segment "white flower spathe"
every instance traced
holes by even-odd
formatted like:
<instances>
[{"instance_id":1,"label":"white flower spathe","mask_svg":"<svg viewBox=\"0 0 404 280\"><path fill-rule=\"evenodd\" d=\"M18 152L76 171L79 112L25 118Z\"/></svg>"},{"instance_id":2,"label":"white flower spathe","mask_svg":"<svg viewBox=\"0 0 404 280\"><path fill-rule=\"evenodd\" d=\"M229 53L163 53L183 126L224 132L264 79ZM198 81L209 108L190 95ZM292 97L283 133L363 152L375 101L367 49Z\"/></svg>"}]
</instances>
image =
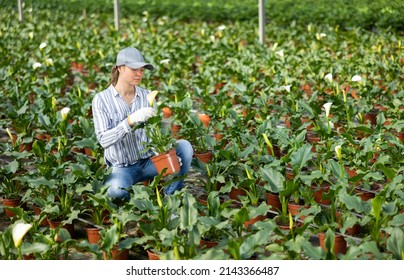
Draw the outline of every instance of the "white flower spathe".
<instances>
[{"instance_id":1,"label":"white flower spathe","mask_svg":"<svg viewBox=\"0 0 404 280\"><path fill-rule=\"evenodd\" d=\"M224 25L220 25L217 29L217 30L222 31L226 29L226 26Z\"/></svg>"},{"instance_id":2,"label":"white flower spathe","mask_svg":"<svg viewBox=\"0 0 404 280\"><path fill-rule=\"evenodd\" d=\"M36 62L33 64L33 68L34 70L42 66L42 64L38 62Z\"/></svg>"},{"instance_id":3,"label":"white flower spathe","mask_svg":"<svg viewBox=\"0 0 404 280\"><path fill-rule=\"evenodd\" d=\"M328 36L324 33L316 33L316 36L317 40L321 40L322 38Z\"/></svg>"},{"instance_id":4,"label":"white flower spathe","mask_svg":"<svg viewBox=\"0 0 404 280\"><path fill-rule=\"evenodd\" d=\"M159 91L155 90L150 92L147 94L147 99L151 107L152 106L153 106L155 99L155 98L158 93L158 92Z\"/></svg>"},{"instance_id":5,"label":"white flower spathe","mask_svg":"<svg viewBox=\"0 0 404 280\"><path fill-rule=\"evenodd\" d=\"M281 86L281 89L283 89L290 93L291 87L291 85L284 85L286 86Z\"/></svg>"},{"instance_id":6,"label":"white flower spathe","mask_svg":"<svg viewBox=\"0 0 404 280\"><path fill-rule=\"evenodd\" d=\"M51 58L46 58L46 60L45 61L48 66L53 65L53 59Z\"/></svg>"},{"instance_id":7,"label":"white flower spathe","mask_svg":"<svg viewBox=\"0 0 404 280\"><path fill-rule=\"evenodd\" d=\"M284 57L284 51L282 50L278 50L280 51L275 52L275 54L281 57Z\"/></svg>"},{"instance_id":8,"label":"white flower spathe","mask_svg":"<svg viewBox=\"0 0 404 280\"><path fill-rule=\"evenodd\" d=\"M335 148L335 152L338 159L340 160L342 158L341 145L337 145Z\"/></svg>"},{"instance_id":9,"label":"white flower spathe","mask_svg":"<svg viewBox=\"0 0 404 280\"><path fill-rule=\"evenodd\" d=\"M64 107L61 111L61 115L63 120L64 120L66 119L68 114L70 110L70 108L68 107Z\"/></svg>"},{"instance_id":10,"label":"white flower spathe","mask_svg":"<svg viewBox=\"0 0 404 280\"><path fill-rule=\"evenodd\" d=\"M357 75L354 75L351 80L354 82L360 82L362 80L361 76Z\"/></svg>"},{"instance_id":11,"label":"white flower spathe","mask_svg":"<svg viewBox=\"0 0 404 280\"><path fill-rule=\"evenodd\" d=\"M333 80L333 78L332 73L327 73L329 74L325 75L324 79L329 82L331 83Z\"/></svg>"},{"instance_id":12,"label":"white flower spathe","mask_svg":"<svg viewBox=\"0 0 404 280\"><path fill-rule=\"evenodd\" d=\"M28 231L32 228L32 226L31 224L19 223L13 226L12 235L15 247L18 248L21 246L23 237L25 236Z\"/></svg>"},{"instance_id":13,"label":"white flower spathe","mask_svg":"<svg viewBox=\"0 0 404 280\"><path fill-rule=\"evenodd\" d=\"M42 42L39 47L40 50L44 49L47 45L47 44L48 43Z\"/></svg>"},{"instance_id":14,"label":"white flower spathe","mask_svg":"<svg viewBox=\"0 0 404 280\"><path fill-rule=\"evenodd\" d=\"M170 59L164 59L160 61L160 64L168 64L170 61Z\"/></svg>"},{"instance_id":15,"label":"white flower spathe","mask_svg":"<svg viewBox=\"0 0 404 280\"><path fill-rule=\"evenodd\" d=\"M326 114L327 119L329 116L330 110L332 103L333 102L327 102L329 103L325 103L323 106L325 110Z\"/></svg>"}]
</instances>

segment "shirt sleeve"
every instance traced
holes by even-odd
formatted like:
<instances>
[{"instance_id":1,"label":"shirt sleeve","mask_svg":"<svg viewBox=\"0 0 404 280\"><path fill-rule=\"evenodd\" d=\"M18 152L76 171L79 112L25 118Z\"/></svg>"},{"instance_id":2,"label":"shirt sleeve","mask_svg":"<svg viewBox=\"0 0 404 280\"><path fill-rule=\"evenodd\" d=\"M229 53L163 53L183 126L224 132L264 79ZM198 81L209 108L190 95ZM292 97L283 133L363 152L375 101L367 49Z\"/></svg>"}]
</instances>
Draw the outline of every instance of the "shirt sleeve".
<instances>
[{"instance_id":1,"label":"shirt sleeve","mask_svg":"<svg viewBox=\"0 0 404 280\"><path fill-rule=\"evenodd\" d=\"M101 146L105 149L121 141L130 130L130 127L126 116L121 116L111 113L106 109L104 104L97 94L92 101L92 106L93 118L96 136Z\"/></svg>"}]
</instances>

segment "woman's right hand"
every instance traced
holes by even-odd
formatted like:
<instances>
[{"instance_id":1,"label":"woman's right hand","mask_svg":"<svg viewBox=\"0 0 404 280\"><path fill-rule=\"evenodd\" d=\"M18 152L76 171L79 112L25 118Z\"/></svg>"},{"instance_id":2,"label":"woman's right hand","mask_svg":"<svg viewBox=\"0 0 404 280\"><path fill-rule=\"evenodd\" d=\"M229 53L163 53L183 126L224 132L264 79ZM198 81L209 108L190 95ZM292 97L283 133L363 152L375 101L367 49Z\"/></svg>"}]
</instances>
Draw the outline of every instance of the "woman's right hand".
<instances>
[{"instance_id":1,"label":"woman's right hand","mask_svg":"<svg viewBox=\"0 0 404 280\"><path fill-rule=\"evenodd\" d=\"M133 126L135 124L137 125L146 121L150 118L154 116L156 116L156 110L153 108L149 107L145 107L136 111L128 116L128 122L130 126Z\"/></svg>"}]
</instances>

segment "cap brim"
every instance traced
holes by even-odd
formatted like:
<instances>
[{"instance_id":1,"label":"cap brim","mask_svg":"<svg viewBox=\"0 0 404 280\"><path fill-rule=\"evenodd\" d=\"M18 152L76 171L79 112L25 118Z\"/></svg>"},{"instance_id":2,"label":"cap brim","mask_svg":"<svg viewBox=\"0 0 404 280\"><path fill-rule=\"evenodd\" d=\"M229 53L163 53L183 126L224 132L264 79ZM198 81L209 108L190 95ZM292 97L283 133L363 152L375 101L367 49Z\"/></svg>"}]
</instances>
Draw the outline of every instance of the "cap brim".
<instances>
[{"instance_id":1,"label":"cap brim","mask_svg":"<svg viewBox=\"0 0 404 280\"><path fill-rule=\"evenodd\" d=\"M144 68L145 68L152 71L154 70L154 66L148 63L139 62L136 62L128 64L125 65L133 69Z\"/></svg>"}]
</instances>

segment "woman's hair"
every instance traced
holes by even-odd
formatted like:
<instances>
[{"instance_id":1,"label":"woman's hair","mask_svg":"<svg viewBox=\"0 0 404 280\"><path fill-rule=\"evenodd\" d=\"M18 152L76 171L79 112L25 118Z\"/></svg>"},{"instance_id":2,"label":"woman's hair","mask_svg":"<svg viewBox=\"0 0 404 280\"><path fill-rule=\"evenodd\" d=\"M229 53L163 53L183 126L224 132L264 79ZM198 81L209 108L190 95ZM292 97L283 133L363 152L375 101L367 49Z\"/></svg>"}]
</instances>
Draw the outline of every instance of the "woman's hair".
<instances>
[{"instance_id":1,"label":"woman's hair","mask_svg":"<svg viewBox=\"0 0 404 280\"><path fill-rule=\"evenodd\" d=\"M116 86L119 76L118 66L114 65L111 70L111 74L110 83L111 84L114 86Z\"/></svg>"}]
</instances>

